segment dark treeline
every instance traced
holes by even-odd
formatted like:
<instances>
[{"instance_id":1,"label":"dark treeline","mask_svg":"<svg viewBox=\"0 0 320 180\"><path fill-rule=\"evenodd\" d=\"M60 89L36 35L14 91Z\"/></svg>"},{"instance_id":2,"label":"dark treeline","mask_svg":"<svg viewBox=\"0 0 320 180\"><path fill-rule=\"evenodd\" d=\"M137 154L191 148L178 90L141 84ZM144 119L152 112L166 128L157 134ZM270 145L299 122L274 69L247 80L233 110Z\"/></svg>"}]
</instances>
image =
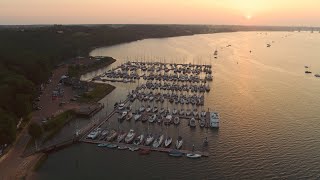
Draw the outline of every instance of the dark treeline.
<instances>
[{"instance_id":1,"label":"dark treeline","mask_svg":"<svg viewBox=\"0 0 320 180\"><path fill-rule=\"evenodd\" d=\"M0 144L10 143L15 139L16 129L16 124L21 117L26 118L32 110L32 101L37 95L37 89L38 85L46 81L50 75L52 69L56 65L64 61L77 56L86 56L93 48L101 46L106 46L148 38L156 38L198 34L206 33L229 32L244 30L285 30L281 27L271 28L264 27L226 26L188 25L120 25L116 26L104 25L70 26L55 25L51 26L1 26L0 29L0 124Z\"/></svg>"}]
</instances>

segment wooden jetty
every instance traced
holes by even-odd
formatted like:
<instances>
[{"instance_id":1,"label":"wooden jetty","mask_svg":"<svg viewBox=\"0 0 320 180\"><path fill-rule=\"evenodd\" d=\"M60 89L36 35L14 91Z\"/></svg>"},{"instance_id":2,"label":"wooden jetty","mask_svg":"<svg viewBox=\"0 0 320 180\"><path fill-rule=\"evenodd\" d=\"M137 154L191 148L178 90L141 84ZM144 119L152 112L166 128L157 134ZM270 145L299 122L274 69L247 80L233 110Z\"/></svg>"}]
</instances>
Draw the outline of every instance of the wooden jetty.
<instances>
[{"instance_id":1,"label":"wooden jetty","mask_svg":"<svg viewBox=\"0 0 320 180\"><path fill-rule=\"evenodd\" d=\"M107 143L114 144L118 146L136 147L139 147L141 149L151 149L149 150L154 151L168 153L173 150L175 149L171 148L167 148L161 147L155 148L151 146L138 145L138 146L131 144L122 143L112 142L101 141L88 139L81 139L80 141L85 143L94 144L98 144ZM204 157L208 157L209 155L209 153L208 152L196 151L192 152L192 150L178 150L184 154L192 153L199 154Z\"/></svg>"}]
</instances>

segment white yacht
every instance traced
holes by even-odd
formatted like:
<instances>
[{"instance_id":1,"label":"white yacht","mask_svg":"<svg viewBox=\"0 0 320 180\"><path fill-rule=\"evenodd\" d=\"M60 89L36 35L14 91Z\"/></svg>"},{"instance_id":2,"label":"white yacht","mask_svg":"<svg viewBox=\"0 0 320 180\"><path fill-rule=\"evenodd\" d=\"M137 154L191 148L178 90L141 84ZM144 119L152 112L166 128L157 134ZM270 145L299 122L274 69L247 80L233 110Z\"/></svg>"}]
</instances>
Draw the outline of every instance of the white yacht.
<instances>
[{"instance_id":1,"label":"white yacht","mask_svg":"<svg viewBox=\"0 0 320 180\"><path fill-rule=\"evenodd\" d=\"M215 128L219 128L219 114L216 112L210 112L210 127Z\"/></svg>"},{"instance_id":2,"label":"white yacht","mask_svg":"<svg viewBox=\"0 0 320 180\"><path fill-rule=\"evenodd\" d=\"M181 148L183 144L183 140L181 136L178 136L178 138L175 145L176 145L176 148L179 149Z\"/></svg>"},{"instance_id":3,"label":"white yacht","mask_svg":"<svg viewBox=\"0 0 320 180\"><path fill-rule=\"evenodd\" d=\"M125 142L128 143L132 142L136 134L134 130L132 129L130 129L130 130L126 137L125 138Z\"/></svg>"},{"instance_id":4,"label":"white yacht","mask_svg":"<svg viewBox=\"0 0 320 180\"><path fill-rule=\"evenodd\" d=\"M134 116L134 120L137 121L141 118L141 114L135 114Z\"/></svg>"},{"instance_id":5,"label":"white yacht","mask_svg":"<svg viewBox=\"0 0 320 180\"><path fill-rule=\"evenodd\" d=\"M152 146L155 148L156 148L160 146L161 146L162 143L164 139L164 135L161 135L154 141Z\"/></svg>"}]
</instances>

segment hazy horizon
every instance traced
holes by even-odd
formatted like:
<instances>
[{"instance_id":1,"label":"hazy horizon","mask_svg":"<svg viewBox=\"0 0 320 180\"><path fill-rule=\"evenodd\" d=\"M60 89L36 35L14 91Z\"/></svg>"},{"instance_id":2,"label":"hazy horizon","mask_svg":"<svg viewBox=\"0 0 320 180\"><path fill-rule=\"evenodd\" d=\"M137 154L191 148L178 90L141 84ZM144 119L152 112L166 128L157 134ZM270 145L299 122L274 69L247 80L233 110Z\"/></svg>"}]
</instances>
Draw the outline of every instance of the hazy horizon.
<instances>
[{"instance_id":1,"label":"hazy horizon","mask_svg":"<svg viewBox=\"0 0 320 180\"><path fill-rule=\"evenodd\" d=\"M190 0L186 1L180 0L165 0L159 1L137 0L133 2L129 0L93 0L89 1L81 0L30 0L26 1L18 0L2 0L0 3L0 25L20 25L55 24L178 24L237 25L272 26L320 26L320 13L317 9L320 3L312 0L298 1L282 0L281 2L276 0L262 0L258 1L248 0Z\"/></svg>"}]
</instances>

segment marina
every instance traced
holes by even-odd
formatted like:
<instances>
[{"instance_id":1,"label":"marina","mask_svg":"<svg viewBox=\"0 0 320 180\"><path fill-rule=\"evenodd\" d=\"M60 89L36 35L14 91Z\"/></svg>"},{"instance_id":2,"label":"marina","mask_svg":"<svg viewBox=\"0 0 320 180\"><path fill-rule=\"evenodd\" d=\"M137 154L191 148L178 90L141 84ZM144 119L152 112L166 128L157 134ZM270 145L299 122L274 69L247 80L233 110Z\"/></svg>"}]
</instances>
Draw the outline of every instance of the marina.
<instances>
[{"instance_id":1,"label":"marina","mask_svg":"<svg viewBox=\"0 0 320 180\"><path fill-rule=\"evenodd\" d=\"M205 101L204 94L210 91L210 84L212 80L212 74L211 65L184 64L180 64L153 62L132 62L128 61L94 78L91 80L105 82L111 78L114 82L128 82L136 84L136 89L129 91L125 101L119 101L114 104L114 109L108 118L92 127L91 130L86 132L80 140L82 142L96 144L100 147L118 148L119 150L128 149L148 149L152 151L166 152L174 156L186 155L190 158L197 158L203 156L209 156L208 151L194 151L194 144L192 150L185 149L183 143L191 140L185 139L180 135L174 139L168 132L164 133L164 127L175 126L178 134L179 126L187 125L192 129L197 127L202 128L219 128L219 124L220 118L218 112L211 112L209 109L205 110L203 106ZM159 127L158 132L153 132L148 129L150 125ZM130 129L125 130L121 128L126 123L130 124ZM118 128L110 127L111 123ZM202 146L206 146L208 142L206 141ZM202 138L196 141L201 141L205 142ZM147 127L147 132L142 130ZM134 125L130 122L134 120Z\"/></svg>"}]
</instances>

